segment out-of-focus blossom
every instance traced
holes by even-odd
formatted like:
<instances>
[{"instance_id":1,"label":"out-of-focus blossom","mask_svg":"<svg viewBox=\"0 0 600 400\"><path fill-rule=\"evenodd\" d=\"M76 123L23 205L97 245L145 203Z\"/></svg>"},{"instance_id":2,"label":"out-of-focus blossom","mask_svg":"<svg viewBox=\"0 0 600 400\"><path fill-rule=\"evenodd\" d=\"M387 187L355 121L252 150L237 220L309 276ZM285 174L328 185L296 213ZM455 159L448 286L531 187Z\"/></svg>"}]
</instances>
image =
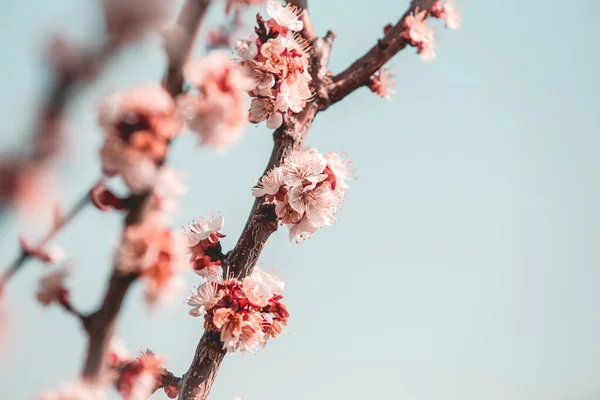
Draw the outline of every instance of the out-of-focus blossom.
<instances>
[{"instance_id":1,"label":"out-of-focus blossom","mask_svg":"<svg viewBox=\"0 0 600 400\"><path fill-rule=\"evenodd\" d=\"M177 273L183 271L187 265L187 252L186 239L182 234L165 229L160 218L149 218L144 224L131 226L126 229L116 255L115 262L119 270L125 274L136 274L141 276L145 283L145 294L148 305L152 307L158 300L165 301L171 300L171 295L182 288L182 282Z\"/></svg>"},{"instance_id":2,"label":"out-of-focus blossom","mask_svg":"<svg viewBox=\"0 0 600 400\"><path fill-rule=\"evenodd\" d=\"M67 301L68 295L69 294L68 290L64 285L64 281L71 272L72 268L71 264L66 264L61 267L49 272L40 279L39 285L36 294L36 298L42 305L47 306L55 302L61 303Z\"/></svg>"},{"instance_id":3,"label":"out-of-focus blossom","mask_svg":"<svg viewBox=\"0 0 600 400\"><path fill-rule=\"evenodd\" d=\"M161 213L168 219L168 217L176 212L178 205L179 198L187 192L187 186L185 182L185 178L183 174L173 168L166 166L164 166L159 170L153 191L154 203L154 208Z\"/></svg>"},{"instance_id":4,"label":"out-of-focus blossom","mask_svg":"<svg viewBox=\"0 0 600 400\"><path fill-rule=\"evenodd\" d=\"M143 353L135 360L124 365L121 372L120 376L117 381L117 388L122 397L126 400L145 400L152 394L160 382L160 376L165 371L162 366L164 361L149 350Z\"/></svg>"},{"instance_id":5,"label":"out-of-focus blossom","mask_svg":"<svg viewBox=\"0 0 600 400\"><path fill-rule=\"evenodd\" d=\"M458 10L455 6L452 0L444 0L442 1L437 1L432 8L432 15L437 18L440 18L444 20L447 28L454 29L459 29L461 24L461 18Z\"/></svg>"},{"instance_id":6,"label":"out-of-focus blossom","mask_svg":"<svg viewBox=\"0 0 600 400\"><path fill-rule=\"evenodd\" d=\"M389 70L385 68L380 68L370 79L369 84L369 88L371 91L379 96L388 100L391 100L391 94L395 93L394 87L396 86L396 82L393 80L394 76Z\"/></svg>"},{"instance_id":7,"label":"out-of-focus blossom","mask_svg":"<svg viewBox=\"0 0 600 400\"><path fill-rule=\"evenodd\" d=\"M223 51L212 51L206 56L198 60L189 62L184 69L184 77L194 90L179 96L177 100L180 114L187 122L188 128L198 134L202 144L211 146L218 150L222 150L230 146L238 140L246 124L246 118L244 88L248 86L248 79L240 68L233 65L227 53Z\"/></svg>"},{"instance_id":8,"label":"out-of-focus blossom","mask_svg":"<svg viewBox=\"0 0 600 400\"><path fill-rule=\"evenodd\" d=\"M181 125L177 118L174 102L169 94L160 85L146 85L137 87L125 92L115 92L106 96L99 105L99 122L105 133L105 141L100 151L100 156L103 173L107 176L119 175L130 189L135 193L141 193L152 188L157 178L159 166L164 161L170 140L179 132Z\"/></svg>"},{"instance_id":9,"label":"out-of-focus blossom","mask_svg":"<svg viewBox=\"0 0 600 400\"><path fill-rule=\"evenodd\" d=\"M290 230L290 241L295 237L298 243L303 239L307 238L318 229L333 222L345 199L345 191L348 187L346 181L352 178L354 171L350 166L350 161L333 152L328 153L325 157L313 148L307 148L293 153L285 159L283 165L267 172L252 192L254 196L259 197L265 196L265 201L274 203L276 215L281 223L287 225Z\"/></svg>"}]
</instances>

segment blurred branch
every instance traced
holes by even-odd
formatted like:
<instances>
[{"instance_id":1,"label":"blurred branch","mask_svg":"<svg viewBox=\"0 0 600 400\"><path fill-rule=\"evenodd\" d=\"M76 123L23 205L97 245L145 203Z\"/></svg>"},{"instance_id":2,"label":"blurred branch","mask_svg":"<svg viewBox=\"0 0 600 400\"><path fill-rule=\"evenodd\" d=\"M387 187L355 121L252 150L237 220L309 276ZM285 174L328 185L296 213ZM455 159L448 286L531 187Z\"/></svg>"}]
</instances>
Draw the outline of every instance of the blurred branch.
<instances>
[{"instance_id":1,"label":"blurred branch","mask_svg":"<svg viewBox=\"0 0 600 400\"><path fill-rule=\"evenodd\" d=\"M54 223L51 230L39 241L35 248L42 249L67 225L81 212L90 201L87 193L80 198L74 206L70 209L68 213L58 218ZM4 272L0 279L0 291L5 284L24 266L26 262L35 255L28 249L22 246L21 247L20 254Z\"/></svg>"},{"instance_id":2,"label":"blurred branch","mask_svg":"<svg viewBox=\"0 0 600 400\"><path fill-rule=\"evenodd\" d=\"M177 20L176 29L171 37L166 40L172 42L167 44L167 50L169 58L168 70L165 80L165 86L168 92L175 96L182 92L184 80L183 75L183 67L192 50L193 44L199 30L200 23L203 19L212 0L188 0L184 5Z\"/></svg>"},{"instance_id":3,"label":"blurred branch","mask_svg":"<svg viewBox=\"0 0 600 400\"><path fill-rule=\"evenodd\" d=\"M99 382L102 378L107 367L106 357L110 340L113 335L119 312L126 294L131 284L136 280L137 276L132 274L122 274L115 264L102 304L99 309L87 318L86 329L89 335L88 350L82 374L84 378L93 382ZM211 0L187 0L183 7L177 20L177 29L185 34L176 52L171 49L168 74L165 80L165 85L170 94L174 96L183 90L182 68L192 48L196 34L202 21ZM132 206L126 217L123 230L143 222L146 217L152 195L151 191L140 195L134 196Z\"/></svg>"},{"instance_id":4,"label":"blurred branch","mask_svg":"<svg viewBox=\"0 0 600 400\"><path fill-rule=\"evenodd\" d=\"M357 89L369 83L369 78L396 54L409 44L402 34L404 28L404 20L408 15L416 10L431 10L437 0L413 0L409 9L401 18L377 44L345 70L333 77L333 82L328 88L328 101L327 106L338 102Z\"/></svg>"}]
</instances>

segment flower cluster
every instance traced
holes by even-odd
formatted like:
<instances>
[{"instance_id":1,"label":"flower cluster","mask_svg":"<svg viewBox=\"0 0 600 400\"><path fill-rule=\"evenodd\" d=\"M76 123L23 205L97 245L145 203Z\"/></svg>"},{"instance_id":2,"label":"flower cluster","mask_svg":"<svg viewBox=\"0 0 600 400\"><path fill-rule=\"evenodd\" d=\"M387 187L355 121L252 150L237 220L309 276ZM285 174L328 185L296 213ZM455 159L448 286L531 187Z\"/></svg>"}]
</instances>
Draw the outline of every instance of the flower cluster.
<instances>
[{"instance_id":1,"label":"flower cluster","mask_svg":"<svg viewBox=\"0 0 600 400\"><path fill-rule=\"evenodd\" d=\"M222 274L221 264L222 250L220 243L220 239L226 236L219 232L222 228L224 224L224 218L221 216L214 217L198 218L190 223L187 228L184 227L187 244L191 252L190 262L194 271L201 276L208 278L220 277Z\"/></svg>"},{"instance_id":2,"label":"flower cluster","mask_svg":"<svg viewBox=\"0 0 600 400\"><path fill-rule=\"evenodd\" d=\"M394 80L394 75L386 67L382 67L370 78L368 88L374 93L379 96L388 100L392 99L390 95L395 93L394 86L396 86L396 82Z\"/></svg>"},{"instance_id":3,"label":"flower cluster","mask_svg":"<svg viewBox=\"0 0 600 400\"><path fill-rule=\"evenodd\" d=\"M455 7L451 0L446 0L442 1L438 1L433 5L432 10L432 17L439 18L444 20L447 28L454 29L460 29L461 19L458 11Z\"/></svg>"},{"instance_id":4,"label":"flower cluster","mask_svg":"<svg viewBox=\"0 0 600 400\"><path fill-rule=\"evenodd\" d=\"M69 263L62 266L49 272L44 276L40 280L36 296L37 299L42 305L47 306L53 303L68 304L69 290L64 285L64 280L71 274L72 267Z\"/></svg>"},{"instance_id":5,"label":"flower cluster","mask_svg":"<svg viewBox=\"0 0 600 400\"><path fill-rule=\"evenodd\" d=\"M148 350L134 360L126 359L119 359L118 362L111 364L112 368L116 369L119 373L115 382L118 391L125 400L147 399L161 384L161 377L165 370L162 366L164 361L156 356L152 351Z\"/></svg>"},{"instance_id":6,"label":"flower cluster","mask_svg":"<svg viewBox=\"0 0 600 400\"><path fill-rule=\"evenodd\" d=\"M223 150L238 140L246 124L246 106L244 89L248 86L249 79L244 75L243 71L232 63L227 52L221 51L213 51L203 58L188 63L184 69L184 77L191 86L192 90L178 97L177 102L180 114L187 122L188 128L199 134L202 144L211 146L218 150Z\"/></svg>"},{"instance_id":7,"label":"flower cluster","mask_svg":"<svg viewBox=\"0 0 600 400\"><path fill-rule=\"evenodd\" d=\"M171 96L161 86L152 84L138 87L128 91L110 93L99 103L99 122L104 131L105 140L100 152L102 171L107 176L119 175L133 193L142 193L152 188L155 182L159 168L165 158L169 141L178 133L181 125L177 118L175 104Z\"/></svg>"},{"instance_id":8,"label":"flower cluster","mask_svg":"<svg viewBox=\"0 0 600 400\"><path fill-rule=\"evenodd\" d=\"M171 293L181 288L181 281L176 274L187 266L186 260L187 250L184 236L177 232L170 231L163 226L161 218L154 218L152 213L143 224L130 226L125 229L121 242L115 257L115 263L122 274L135 274L141 276L145 282L145 294L147 303L152 306L159 300L168 300Z\"/></svg>"},{"instance_id":9,"label":"flower cluster","mask_svg":"<svg viewBox=\"0 0 600 400\"><path fill-rule=\"evenodd\" d=\"M430 61L435 59L434 42L434 32L427 24L425 20L427 16L427 10L423 10L416 13L412 13L407 16L404 21L404 29L402 33L403 37L408 41L411 46L417 47L417 52L421 57L423 61Z\"/></svg>"},{"instance_id":10,"label":"flower cluster","mask_svg":"<svg viewBox=\"0 0 600 400\"><path fill-rule=\"evenodd\" d=\"M283 164L267 172L252 192L254 196L259 197L265 196L265 200L276 205L276 213L279 220L290 228L289 236L291 240L296 237L297 243L325 225L330 225L333 221L344 200L344 194L348 186L346 182L351 176L354 171L349 160L343 158L334 152L329 152L325 157L313 148L307 148L303 150L296 151L286 158Z\"/></svg>"},{"instance_id":11,"label":"flower cluster","mask_svg":"<svg viewBox=\"0 0 600 400\"><path fill-rule=\"evenodd\" d=\"M281 302L284 283L256 266L253 273L241 281L234 278L220 282L208 281L198 287L197 293L187 298L187 304L191 306L190 315L197 317L204 314L205 328L220 333L220 339L223 343L223 348L230 352L240 351L243 353L256 350L260 347L264 347L270 338L278 336L282 331L282 327L286 325L289 315L286 305Z\"/></svg>"},{"instance_id":12,"label":"flower cluster","mask_svg":"<svg viewBox=\"0 0 600 400\"><path fill-rule=\"evenodd\" d=\"M268 128L277 129L283 122L283 114L288 113L298 113L303 110L307 103L313 99L314 93L309 84L312 79L308 70L309 57L312 50L309 44L297 32L303 29L303 22L298 18L302 11L291 4L284 5L278 1L268 0L267 9L270 19L265 22L259 14L257 18L259 26L256 30L257 34L245 40L239 40L236 44L236 51L240 59L240 64L252 80L247 88L249 95L253 98L248 116L249 122L258 123L266 120Z\"/></svg>"}]
</instances>

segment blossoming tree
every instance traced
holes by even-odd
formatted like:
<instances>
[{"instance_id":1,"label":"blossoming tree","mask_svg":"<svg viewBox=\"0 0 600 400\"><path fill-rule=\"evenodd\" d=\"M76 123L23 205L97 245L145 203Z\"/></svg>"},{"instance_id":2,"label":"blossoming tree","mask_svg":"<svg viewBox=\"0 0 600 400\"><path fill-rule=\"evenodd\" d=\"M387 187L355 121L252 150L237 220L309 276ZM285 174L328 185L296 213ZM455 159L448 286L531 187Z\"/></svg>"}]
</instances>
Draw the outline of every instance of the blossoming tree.
<instances>
[{"instance_id":1,"label":"blossoming tree","mask_svg":"<svg viewBox=\"0 0 600 400\"><path fill-rule=\"evenodd\" d=\"M394 77L383 65L404 47L414 47L424 61L435 59L434 32L428 25L428 18L444 19L447 28L458 29L460 20L450 0L413 0L408 11L393 25L384 26L382 38L358 60L337 75L328 70L328 62L335 35L330 30L324 37L316 36L305 0L291 0L286 3L275 0L227 0L225 11L234 15L231 24L209 34L211 51L196 60L188 56L211 0L187 0L165 42L169 65L163 82L114 91L99 101L98 123L105 135L98 156L104 176L68 214L57 214L54 226L37 245L21 239L21 254L3 275L2 286L33 257L47 264L58 264L56 256L46 244L89 203L102 212L122 212L126 216L104 300L95 312L83 315L71 302L66 282L71 268L69 264L55 265L40 281L36 295L42 306L56 304L80 320L89 339L80 381L42 394L41 399L102 399L112 386L126 399L145 399L161 388L172 398L206 400L225 354L233 352L256 352L281 333L290 315L282 297L284 282L272 271L263 271L257 264L269 236L285 224L290 239L299 243L335 220L354 172L347 157L331 151L324 154L314 148L303 145L315 116L363 86L385 99L393 95ZM225 254L220 242L225 218L219 215L199 217L182 230L170 230L170 215L178 198L185 192L182 175L165 164L171 142L185 131L197 134L200 143L220 151L234 144L248 123L263 123L274 130L274 147L263 176L249 192L255 199L245 226L235 247ZM62 114L74 91L92 80L99 70L122 45L161 25L169 4L160 0L103 0L108 37L96 50L80 50L60 40L54 44L54 68L57 78L34 134L36 147L32 154L1 163L3 208L27 200L46 167L60 152ZM128 290L136 281L145 286L145 300L150 306L172 295L175 290L185 285L177 275L189 268L201 276L193 294L186 300L191 317L203 317L204 330L189 369L179 376L167 370L160 357L148 351L136 357L128 355L115 336L115 325ZM253 34L236 41L230 38L240 27L241 11L249 5L266 5L266 15L258 14ZM121 198L110 189L111 179L120 179L129 190L129 195ZM230 51L213 48L232 46Z\"/></svg>"}]
</instances>

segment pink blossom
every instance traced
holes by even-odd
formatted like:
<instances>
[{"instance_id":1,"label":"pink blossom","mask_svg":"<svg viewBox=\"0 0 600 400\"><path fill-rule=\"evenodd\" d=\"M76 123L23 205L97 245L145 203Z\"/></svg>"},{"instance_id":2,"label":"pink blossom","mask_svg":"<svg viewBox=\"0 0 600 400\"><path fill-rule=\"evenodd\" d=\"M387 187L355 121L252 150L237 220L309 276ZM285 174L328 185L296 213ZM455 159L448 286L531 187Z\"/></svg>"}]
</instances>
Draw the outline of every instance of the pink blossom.
<instances>
[{"instance_id":1,"label":"pink blossom","mask_svg":"<svg viewBox=\"0 0 600 400\"><path fill-rule=\"evenodd\" d=\"M268 196L272 196L276 195L284 184L284 171L282 167L277 167L268 171L262 178L258 183L256 187L252 189L252 195L256 197Z\"/></svg>"},{"instance_id":2,"label":"pink blossom","mask_svg":"<svg viewBox=\"0 0 600 400\"><path fill-rule=\"evenodd\" d=\"M370 78L369 85L370 90L379 96L388 100L392 99L390 95L395 93L394 86L396 86L396 82L393 80L394 76L389 70L385 68L381 68Z\"/></svg>"},{"instance_id":3,"label":"pink blossom","mask_svg":"<svg viewBox=\"0 0 600 400\"><path fill-rule=\"evenodd\" d=\"M315 149L310 147L305 149L294 152L286 158L283 165L284 177L284 183L290 187L299 186L304 186L307 190L315 188L318 183L326 179L327 175L323 173L326 166L326 159Z\"/></svg>"},{"instance_id":4,"label":"pink blossom","mask_svg":"<svg viewBox=\"0 0 600 400\"><path fill-rule=\"evenodd\" d=\"M261 270L257 265L250 276L243 279L243 288L244 292L252 304L261 307L265 307L274 295L282 292L284 288L284 282L275 278L270 274Z\"/></svg>"},{"instance_id":5,"label":"pink blossom","mask_svg":"<svg viewBox=\"0 0 600 400\"><path fill-rule=\"evenodd\" d=\"M149 350L143 353L135 360L123 366L121 372L117 385L118 390L122 397L127 400L146 400L153 392L159 382L159 377L164 370L162 366L164 361L160 358L156 357L154 353Z\"/></svg>"},{"instance_id":6,"label":"pink blossom","mask_svg":"<svg viewBox=\"0 0 600 400\"><path fill-rule=\"evenodd\" d=\"M130 226L125 231L115 258L115 264L120 271L125 274L139 274L145 282L145 294L148 305L153 306L158 300L166 302L170 299L172 293L181 289L182 281L177 275L187 264L187 252L186 239L183 234L168 231L162 226L160 218L150 218L144 224Z\"/></svg>"},{"instance_id":7,"label":"pink blossom","mask_svg":"<svg viewBox=\"0 0 600 400\"><path fill-rule=\"evenodd\" d=\"M201 217L193 221L184 229L188 247L191 254L190 259L194 272L207 279L214 279L222 276L221 260L222 256L221 251L220 239L226 236L218 232L223 228L224 220L222 216L213 217L211 216L203 218Z\"/></svg>"},{"instance_id":8,"label":"pink blossom","mask_svg":"<svg viewBox=\"0 0 600 400\"><path fill-rule=\"evenodd\" d=\"M224 281L207 282L198 289L198 295L194 295L188 298L188 303L192 308L189 315L198 316L204 313L204 328L220 333L220 339L223 343L223 348L229 352L239 351L243 353L247 351L253 352L264 346L269 339L277 336L282 330L282 326L286 326L289 313L285 305L280 301L283 297L280 293L283 289L283 282L266 273L258 270L241 282L234 278Z\"/></svg>"},{"instance_id":9,"label":"pink blossom","mask_svg":"<svg viewBox=\"0 0 600 400\"><path fill-rule=\"evenodd\" d=\"M290 4L284 5L281 2L273 0L267 0L267 12L272 19L280 26L293 31L301 31L303 28L303 23L300 19L300 15L302 10Z\"/></svg>"},{"instance_id":10,"label":"pink blossom","mask_svg":"<svg viewBox=\"0 0 600 400\"><path fill-rule=\"evenodd\" d=\"M223 227L224 223L224 219L221 215L213 218L204 218L200 217L189 223L186 231L187 243L190 248L196 245L201 241L208 239L216 242L220 236L219 232Z\"/></svg>"},{"instance_id":11,"label":"pink blossom","mask_svg":"<svg viewBox=\"0 0 600 400\"><path fill-rule=\"evenodd\" d=\"M258 47L254 38L250 40L237 40L235 47L236 52L242 60L250 60L255 58L258 54Z\"/></svg>"},{"instance_id":12,"label":"pink blossom","mask_svg":"<svg viewBox=\"0 0 600 400\"><path fill-rule=\"evenodd\" d=\"M187 260L187 251L186 240L183 234L175 232L164 231L161 235L158 260L149 268L147 268L141 273L145 283L145 296L147 304L151 307L159 301L165 303L170 301L174 298L174 294L183 288L183 279L177 275L181 271L188 265Z\"/></svg>"},{"instance_id":13,"label":"pink blossom","mask_svg":"<svg viewBox=\"0 0 600 400\"><path fill-rule=\"evenodd\" d=\"M288 225L289 231L289 239L290 241L296 238L296 243L301 243L305 239L310 238L312 233L316 232L320 227L314 224L306 215L296 223L292 225Z\"/></svg>"},{"instance_id":14,"label":"pink blossom","mask_svg":"<svg viewBox=\"0 0 600 400\"><path fill-rule=\"evenodd\" d=\"M98 106L99 122L105 133L105 141L100 151L100 157L103 173L108 176L120 175L128 187L135 193L140 193L151 189L154 184L158 170L158 166L165 158L169 140L179 132L181 124L176 118L174 102L170 95L160 85L143 85L124 92L114 92L104 97Z\"/></svg>"},{"instance_id":15,"label":"pink blossom","mask_svg":"<svg viewBox=\"0 0 600 400\"><path fill-rule=\"evenodd\" d=\"M267 97L257 98L252 100L249 112L249 122L258 123L265 120L267 121L266 126L271 129L277 129L283 124L283 114L277 110L276 111L275 102L272 98Z\"/></svg>"},{"instance_id":16,"label":"pink blossom","mask_svg":"<svg viewBox=\"0 0 600 400\"><path fill-rule=\"evenodd\" d=\"M417 47L419 53L424 61L429 61L435 59L434 46L434 32L427 25L425 19L427 16L427 10L422 11L417 13L418 14L412 13L407 16L404 21L404 27L403 36L409 41L411 45Z\"/></svg>"},{"instance_id":17,"label":"pink blossom","mask_svg":"<svg viewBox=\"0 0 600 400\"><path fill-rule=\"evenodd\" d=\"M305 190L300 186L296 186L291 189L289 193L289 201L292 208L300 214L304 214L313 226L320 227L331 224L335 214L333 207L335 198L329 185L321 185L314 189Z\"/></svg>"},{"instance_id":18,"label":"pink blossom","mask_svg":"<svg viewBox=\"0 0 600 400\"><path fill-rule=\"evenodd\" d=\"M350 179L354 173L354 169L351 165L351 160L347 158L344 158L332 151L331 151L325 155L325 157L327 163L328 173L330 170L331 176L328 175L327 181L329 181L334 191L339 189L344 190L349 187L346 181Z\"/></svg>"},{"instance_id":19,"label":"pink blossom","mask_svg":"<svg viewBox=\"0 0 600 400\"><path fill-rule=\"evenodd\" d=\"M445 0L443 1L437 1L432 8L432 15L438 18L445 19L446 27L452 29L459 29L461 24L461 18L459 12L455 7L454 3L450 0Z\"/></svg>"},{"instance_id":20,"label":"pink blossom","mask_svg":"<svg viewBox=\"0 0 600 400\"><path fill-rule=\"evenodd\" d=\"M208 281L197 287L197 293L190 296L186 299L186 303L191 307L189 314L192 316L197 317L203 314L208 310L212 309L223 296L223 293L219 291L218 286L215 282Z\"/></svg>"},{"instance_id":21,"label":"pink blossom","mask_svg":"<svg viewBox=\"0 0 600 400\"><path fill-rule=\"evenodd\" d=\"M115 335L111 339L109 345L108 358L110 366L114 366L128 361L132 358L131 357L124 344L121 338Z\"/></svg>"},{"instance_id":22,"label":"pink blossom","mask_svg":"<svg viewBox=\"0 0 600 400\"><path fill-rule=\"evenodd\" d=\"M47 306L54 302L65 302L68 295L68 291L64 286L64 281L71 272L72 270L72 265L66 264L61 267L49 272L44 276L40 280L36 296L37 299L42 305Z\"/></svg>"},{"instance_id":23,"label":"pink blossom","mask_svg":"<svg viewBox=\"0 0 600 400\"><path fill-rule=\"evenodd\" d=\"M236 142L239 138L247 121L245 108L244 89L248 87L249 80L240 68L233 66L226 52L214 51L202 59L188 63L184 70L184 76L196 91L179 96L178 105L182 117L187 120L189 129L199 134L202 144L209 145L218 150L222 150Z\"/></svg>"},{"instance_id":24,"label":"pink blossom","mask_svg":"<svg viewBox=\"0 0 600 400\"><path fill-rule=\"evenodd\" d=\"M275 104L280 111L287 111L288 109L295 113L298 113L303 110L307 102L310 102L314 98L314 94L307 81L303 79L297 79L291 83L287 80L285 80L281 83L280 90L277 96Z\"/></svg>"},{"instance_id":25,"label":"pink blossom","mask_svg":"<svg viewBox=\"0 0 600 400\"><path fill-rule=\"evenodd\" d=\"M188 191L183 174L173 168L164 165L158 172L153 190L154 202L154 208L163 215L166 219L176 211L179 198Z\"/></svg>"}]
</instances>

